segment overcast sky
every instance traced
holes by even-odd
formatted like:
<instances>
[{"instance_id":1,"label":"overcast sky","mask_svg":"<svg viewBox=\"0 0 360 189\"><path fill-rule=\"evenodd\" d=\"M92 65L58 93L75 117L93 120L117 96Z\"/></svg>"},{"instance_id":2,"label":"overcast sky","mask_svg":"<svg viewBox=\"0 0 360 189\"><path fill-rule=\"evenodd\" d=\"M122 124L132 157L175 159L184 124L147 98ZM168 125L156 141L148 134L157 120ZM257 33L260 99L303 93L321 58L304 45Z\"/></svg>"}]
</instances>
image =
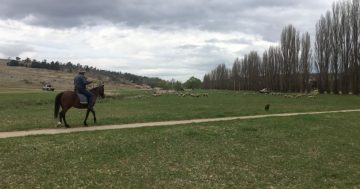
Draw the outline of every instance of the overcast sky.
<instances>
[{"instance_id":1,"label":"overcast sky","mask_svg":"<svg viewBox=\"0 0 360 189\"><path fill-rule=\"evenodd\" d=\"M287 24L292 24L301 32L314 33L315 24L321 15L331 8L332 0L204 0L57 0L0 0L0 58L14 57L19 56L51 61L71 62L94 66L102 69L132 73L145 76L158 77L169 80L174 78L183 82L191 76L195 76L202 79L203 75L219 64L224 63L231 66L235 58L239 58L253 50L261 52L271 45L278 45L281 31Z\"/></svg>"}]
</instances>

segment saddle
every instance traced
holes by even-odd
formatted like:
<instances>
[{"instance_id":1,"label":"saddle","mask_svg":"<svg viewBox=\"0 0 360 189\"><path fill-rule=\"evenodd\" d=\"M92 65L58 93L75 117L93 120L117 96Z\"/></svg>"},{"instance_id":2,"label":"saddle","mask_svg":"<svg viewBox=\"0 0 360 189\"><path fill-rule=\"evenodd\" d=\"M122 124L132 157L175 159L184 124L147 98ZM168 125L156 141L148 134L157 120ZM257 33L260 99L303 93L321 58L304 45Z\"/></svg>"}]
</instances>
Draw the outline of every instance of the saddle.
<instances>
[{"instance_id":1,"label":"saddle","mask_svg":"<svg viewBox=\"0 0 360 189\"><path fill-rule=\"evenodd\" d=\"M87 99L88 98L84 95L80 93L76 92L77 96L79 97L80 103L81 104L88 104Z\"/></svg>"}]
</instances>

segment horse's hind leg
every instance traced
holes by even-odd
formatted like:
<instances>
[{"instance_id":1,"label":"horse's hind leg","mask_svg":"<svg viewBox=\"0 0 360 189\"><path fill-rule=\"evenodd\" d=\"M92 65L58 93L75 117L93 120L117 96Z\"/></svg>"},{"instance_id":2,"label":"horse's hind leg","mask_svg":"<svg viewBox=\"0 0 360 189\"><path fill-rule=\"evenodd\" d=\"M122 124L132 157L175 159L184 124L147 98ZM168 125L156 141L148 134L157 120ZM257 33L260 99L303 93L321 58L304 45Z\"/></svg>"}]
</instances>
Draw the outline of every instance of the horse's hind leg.
<instances>
[{"instance_id":1,"label":"horse's hind leg","mask_svg":"<svg viewBox=\"0 0 360 189\"><path fill-rule=\"evenodd\" d=\"M61 127L62 121L62 115L60 112L58 116L59 116L59 121L56 126L57 127Z\"/></svg>"},{"instance_id":2,"label":"horse's hind leg","mask_svg":"<svg viewBox=\"0 0 360 189\"><path fill-rule=\"evenodd\" d=\"M63 124L62 123L63 115L61 111L59 114L59 125Z\"/></svg>"},{"instance_id":3,"label":"horse's hind leg","mask_svg":"<svg viewBox=\"0 0 360 189\"><path fill-rule=\"evenodd\" d=\"M90 109L87 109L86 116L84 122L83 121L84 126L88 126L87 123L88 116L90 111Z\"/></svg>"},{"instance_id":4,"label":"horse's hind leg","mask_svg":"<svg viewBox=\"0 0 360 189\"><path fill-rule=\"evenodd\" d=\"M60 114L60 121L62 117L63 121L64 119L65 127L68 128L71 126L67 124L66 117L65 118L66 112L65 111L61 111Z\"/></svg>"}]
</instances>

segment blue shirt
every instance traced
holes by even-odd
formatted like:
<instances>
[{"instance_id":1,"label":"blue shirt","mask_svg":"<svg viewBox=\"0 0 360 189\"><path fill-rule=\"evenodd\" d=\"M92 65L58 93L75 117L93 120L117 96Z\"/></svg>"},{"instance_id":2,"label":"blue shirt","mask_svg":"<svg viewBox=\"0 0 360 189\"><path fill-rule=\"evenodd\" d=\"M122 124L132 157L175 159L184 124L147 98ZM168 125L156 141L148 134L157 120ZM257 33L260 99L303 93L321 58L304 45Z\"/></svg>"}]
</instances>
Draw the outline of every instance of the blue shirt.
<instances>
[{"instance_id":1,"label":"blue shirt","mask_svg":"<svg viewBox=\"0 0 360 189\"><path fill-rule=\"evenodd\" d=\"M75 76L74 81L75 90L81 90L86 89L86 84L87 86L88 82L85 76L80 74L79 74Z\"/></svg>"}]
</instances>

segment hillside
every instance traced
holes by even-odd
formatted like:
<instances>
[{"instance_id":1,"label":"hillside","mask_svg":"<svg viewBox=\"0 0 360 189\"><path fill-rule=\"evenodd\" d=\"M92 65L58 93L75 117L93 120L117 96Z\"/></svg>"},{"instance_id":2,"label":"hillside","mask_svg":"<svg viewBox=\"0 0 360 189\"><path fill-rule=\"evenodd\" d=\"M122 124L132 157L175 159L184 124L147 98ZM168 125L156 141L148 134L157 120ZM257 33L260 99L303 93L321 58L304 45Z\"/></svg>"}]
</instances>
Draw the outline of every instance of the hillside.
<instances>
[{"instance_id":1,"label":"hillside","mask_svg":"<svg viewBox=\"0 0 360 189\"><path fill-rule=\"evenodd\" d=\"M73 77L77 74L62 71L34 68L20 67L8 66L5 64L9 61L6 59L0 59L0 89L13 88L36 89L40 89L43 82L50 83L55 86L56 90L73 90ZM92 74L90 73L86 75L89 80L98 81L104 81L108 89L115 89L127 87L128 88L143 88L147 86L142 86L136 85L126 81L118 82L113 81L108 77L103 75L97 74Z\"/></svg>"}]
</instances>

